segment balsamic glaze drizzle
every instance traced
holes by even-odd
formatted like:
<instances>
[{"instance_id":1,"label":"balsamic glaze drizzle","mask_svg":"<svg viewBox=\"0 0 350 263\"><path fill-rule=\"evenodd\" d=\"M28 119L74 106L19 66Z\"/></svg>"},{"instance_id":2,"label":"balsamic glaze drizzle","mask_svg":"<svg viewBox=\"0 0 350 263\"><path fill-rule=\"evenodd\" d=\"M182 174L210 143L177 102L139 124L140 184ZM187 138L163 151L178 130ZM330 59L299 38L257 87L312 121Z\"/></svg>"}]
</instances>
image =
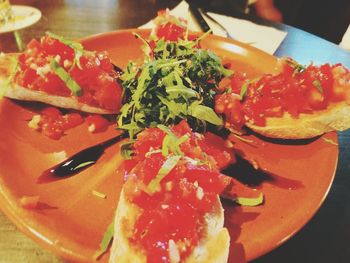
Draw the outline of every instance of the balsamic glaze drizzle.
<instances>
[{"instance_id":1,"label":"balsamic glaze drizzle","mask_svg":"<svg viewBox=\"0 0 350 263\"><path fill-rule=\"evenodd\" d=\"M90 166L96 163L99 158L101 157L105 150L105 149L127 137L127 133L122 133L114 137L103 142L85 149L77 153L60 163L51 168L48 169L41 174L38 179L36 183L45 183L54 181L72 176L80 172Z\"/></svg>"}]
</instances>

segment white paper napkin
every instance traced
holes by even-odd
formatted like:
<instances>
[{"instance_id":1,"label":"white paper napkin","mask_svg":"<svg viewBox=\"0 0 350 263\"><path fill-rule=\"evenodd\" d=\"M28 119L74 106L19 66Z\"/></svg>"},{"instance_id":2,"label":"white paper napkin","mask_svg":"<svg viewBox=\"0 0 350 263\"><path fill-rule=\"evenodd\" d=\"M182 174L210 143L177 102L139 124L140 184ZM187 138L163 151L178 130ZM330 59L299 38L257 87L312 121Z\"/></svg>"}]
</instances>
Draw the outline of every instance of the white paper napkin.
<instances>
[{"instance_id":1,"label":"white paper napkin","mask_svg":"<svg viewBox=\"0 0 350 263\"><path fill-rule=\"evenodd\" d=\"M349 25L346 32L345 33L342 38L342 40L339 45L345 49L349 50L350 52L350 25Z\"/></svg>"},{"instance_id":2,"label":"white paper napkin","mask_svg":"<svg viewBox=\"0 0 350 263\"><path fill-rule=\"evenodd\" d=\"M226 29L233 38L241 42L249 44L268 53L273 54L286 36L288 32L281 31L271 27L259 25L247 20L235 18L213 13L209 13L209 15L226 28ZM188 9L188 4L186 1L182 1L173 9L169 11L173 16L185 18L188 22L189 29L193 31L201 31L199 26L194 19ZM226 33L218 26L209 19L204 17L209 25L212 29L214 34L222 36L226 36ZM141 28L152 28L155 26L152 20L140 27Z\"/></svg>"}]
</instances>

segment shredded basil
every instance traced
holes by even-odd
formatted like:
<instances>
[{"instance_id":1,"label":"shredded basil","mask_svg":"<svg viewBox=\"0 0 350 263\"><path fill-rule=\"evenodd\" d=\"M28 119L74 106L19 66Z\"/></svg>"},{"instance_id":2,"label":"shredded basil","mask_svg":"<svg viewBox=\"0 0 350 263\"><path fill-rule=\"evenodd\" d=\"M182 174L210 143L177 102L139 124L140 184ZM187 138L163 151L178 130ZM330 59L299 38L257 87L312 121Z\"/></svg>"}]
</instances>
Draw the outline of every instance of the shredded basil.
<instances>
[{"instance_id":1,"label":"shredded basil","mask_svg":"<svg viewBox=\"0 0 350 263\"><path fill-rule=\"evenodd\" d=\"M240 92L240 96L242 101L243 100L247 92L248 88L248 87L250 83L249 81L246 81L242 86Z\"/></svg>"},{"instance_id":2,"label":"shredded basil","mask_svg":"<svg viewBox=\"0 0 350 263\"><path fill-rule=\"evenodd\" d=\"M323 92L323 88L321 84L320 80L317 79L312 82L312 83L318 90L322 95L324 91Z\"/></svg>"},{"instance_id":3,"label":"shredded basil","mask_svg":"<svg viewBox=\"0 0 350 263\"><path fill-rule=\"evenodd\" d=\"M251 80L249 80L245 82L244 83L241 88L240 93L241 100L245 100L244 99L247 94L249 86L250 85L256 82L260 79L260 77L256 77L258 78L255 78Z\"/></svg>"},{"instance_id":4,"label":"shredded basil","mask_svg":"<svg viewBox=\"0 0 350 263\"><path fill-rule=\"evenodd\" d=\"M89 161L82 163L75 167L74 168L73 170L78 170L82 168L86 167L95 163L95 161Z\"/></svg>"},{"instance_id":5,"label":"shredded basil","mask_svg":"<svg viewBox=\"0 0 350 263\"><path fill-rule=\"evenodd\" d=\"M261 205L264 201L264 197L262 193L260 193L258 197L254 198L238 197L235 200L236 203L243 206L256 206Z\"/></svg>"},{"instance_id":6,"label":"shredded basil","mask_svg":"<svg viewBox=\"0 0 350 263\"><path fill-rule=\"evenodd\" d=\"M77 42L72 41L64 38L64 37L57 35L51 32L46 32L47 35L52 38L56 39L66 45L70 47L74 50L75 55L72 67L72 69L75 64L80 69L82 69L82 67L80 63L80 59L84 52L84 48L82 44Z\"/></svg>"},{"instance_id":7,"label":"shredded basil","mask_svg":"<svg viewBox=\"0 0 350 263\"><path fill-rule=\"evenodd\" d=\"M163 164L155 177L151 180L147 186L148 193L150 194L154 194L155 192L160 191L160 183L163 178L166 177L177 164L181 158L181 156L177 155L173 156L171 156L167 158L167 159Z\"/></svg>"},{"instance_id":8,"label":"shredded basil","mask_svg":"<svg viewBox=\"0 0 350 263\"><path fill-rule=\"evenodd\" d=\"M181 144L189 139L189 135L186 134L179 138L167 127L163 125L158 125L157 127L166 133L168 134L163 138L162 149L162 155L166 157L171 153L175 155L182 156L184 155L180 148Z\"/></svg>"},{"instance_id":9,"label":"shredded basil","mask_svg":"<svg viewBox=\"0 0 350 263\"><path fill-rule=\"evenodd\" d=\"M51 69L60 77L60 79L64 81L67 86L75 96L81 96L82 94L82 90L80 87L65 69L59 65L59 64L55 59L51 59L50 64Z\"/></svg>"},{"instance_id":10,"label":"shredded basil","mask_svg":"<svg viewBox=\"0 0 350 263\"><path fill-rule=\"evenodd\" d=\"M288 58L284 61L288 64L293 67L293 76L294 76L299 73L303 72L306 68L306 67L298 63L298 62L291 58Z\"/></svg>"},{"instance_id":11,"label":"shredded basil","mask_svg":"<svg viewBox=\"0 0 350 263\"><path fill-rule=\"evenodd\" d=\"M107 253L108 248L110 244L113 239L114 231L114 220L107 228L106 232L105 232L99 247L99 249L94 255L94 259L96 260L100 258L106 251Z\"/></svg>"},{"instance_id":12,"label":"shredded basil","mask_svg":"<svg viewBox=\"0 0 350 263\"><path fill-rule=\"evenodd\" d=\"M25 48L25 45L22 38L20 31L14 31L14 33L16 44L18 48L18 49L21 53Z\"/></svg>"}]
</instances>

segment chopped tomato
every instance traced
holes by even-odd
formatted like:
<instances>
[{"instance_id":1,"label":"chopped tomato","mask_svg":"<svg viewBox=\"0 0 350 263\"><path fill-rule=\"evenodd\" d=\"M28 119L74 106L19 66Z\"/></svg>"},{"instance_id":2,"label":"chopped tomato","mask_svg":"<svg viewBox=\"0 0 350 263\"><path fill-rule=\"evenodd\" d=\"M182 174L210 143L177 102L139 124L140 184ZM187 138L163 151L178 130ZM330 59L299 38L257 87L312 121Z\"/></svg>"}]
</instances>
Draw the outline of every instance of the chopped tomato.
<instances>
[{"instance_id":1,"label":"chopped tomato","mask_svg":"<svg viewBox=\"0 0 350 263\"><path fill-rule=\"evenodd\" d=\"M57 140L61 138L67 130L80 125L84 121L82 117L79 113L70 113L64 114L58 109L54 107L48 107L41 111L41 115L35 115L28 125L33 128L41 132L49 138Z\"/></svg>"},{"instance_id":2,"label":"chopped tomato","mask_svg":"<svg viewBox=\"0 0 350 263\"><path fill-rule=\"evenodd\" d=\"M186 21L180 18L176 18L176 17L170 14L168 9L164 10L159 10L158 15L154 21L156 25L155 32L157 38L164 38L164 40L169 41L176 41L179 39L184 39L186 31L187 23Z\"/></svg>"},{"instance_id":3,"label":"chopped tomato","mask_svg":"<svg viewBox=\"0 0 350 263\"><path fill-rule=\"evenodd\" d=\"M241 87L242 87L247 80L248 80L246 75L243 73L239 72L235 72L232 77L231 80L231 84L232 92L238 94L240 94Z\"/></svg>"},{"instance_id":4,"label":"chopped tomato","mask_svg":"<svg viewBox=\"0 0 350 263\"><path fill-rule=\"evenodd\" d=\"M309 104L312 109L316 110L320 110L326 108L327 104L327 102L325 96L319 91L315 88L307 91L307 93L306 97Z\"/></svg>"},{"instance_id":5,"label":"chopped tomato","mask_svg":"<svg viewBox=\"0 0 350 263\"><path fill-rule=\"evenodd\" d=\"M215 111L224 115L229 126L238 127L242 126L247 121L260 126L265 126L267 117L280 117L287 113L296 118L302 113L310 113L313 111L326 109L331 102L342 100L350 98L350 89L345 87L347 82L350 88L350 77L349 71L339 64L333 66L326 64L319 66L310 65L305 68L303 68L291 59L283 60L283 64L280 73L275 75L267 74L262 75L258 80L251 80L248 84L244 74L234 74L231 78L231 90L226 88L224 93L216 95L215 104ZM240 100L236 97L240 95L243 87L248 89L242 92L245 95Z\"/></svg>"},{"instance_id":6,"label":"chopped tomato","mask_svg":"<svg viewBox=\"0 0 350 263\"><path fill-rule=\"evenodd\" d=\"M33 40L29 43L25 52L19 56L19 62L20 70L17 72L15 80L18 84L28 89L39 90L49 94L68 97L69 96L75 96L64 81L56 74L55 70L51 68L51 61L55 60L72 78L79 86L83 90L82 95L77 97L80 102L88 104L92 106L114 111L118 111L121 105L122 88L116 80L117 74L114 70L111 60L108 57L106 52L84 52L82 56L77 57L74 49L54 38L46 36L39 41Z\"/></svg>"},{"instance_id":7,"label":"chopped tomato","mask_svg":"<svg viewBox=\"0 0 350 263\"><path fill-rule=\"evenodd\" d=\"M167 146L163 143L166 133L158 128L149 128L138 134L135 144L135 155L132 161L128 161L126 165L128 179L125 184L124 191L127 199L141 208L141 214L137 217L134 227L133 234L128 240L143 249L149 261L156 262L169 262L169 243L174 242L177 248L182 262L189 255L198 244L200 239L205 235L205 214L215 211L217 203L217 195L227 187L227 183L218 170L235 161L233 154L225 145L225 141L219 137L210 133L201 135L192 132L187 122L183 121L169 129L177 139L187 135L187 139L179 145L183 155L178 161L173 168L169 170L159 182L159 189L152 193L149 186L159 175L161 169L167 169L165 164L169 157L162 154L162 148Z\"/></svg>"},{"instance_id":8,"label":"chopped tomato","mask_svg":"<svg viewBox=\"0 0 350 263\"><path fill-rule=\"evenodd\" d=\"M43 116L44 116L50 119L57 119L61 117L62 115L61 111L57 108L55 107L46 107L42 112Z\"/></svg>"},{"instance_id":9,"label":"chopped tomato","mask_svg":"<svg viewBox=\"0 0 350 263\"><path fill-rule=\"evenodd\" d=\"M234 93L225 93L221 94L218 94L215 98L215 111L220 114L224 114L226 118L226 122L227 122L234 125L235 127L239 129L244 123L244 121L243 117L244 117L242 109L241 98L238 94Z\"/></svg>"},{"instance_id":10,"label":"chopped tomato","mask_svg":"<svg viewBox=\"0 0 350 263\"><path fill-rule=\"evenodd\" d=\"M158 38L164 38L165 40L172 41L176 41L179 39L183 39L185 34L185 28L179 26L169 22L164 25L161 25L157 27L156 34Z\"/></svg>"},{"instance_id":11,"label":"chopped tomato","mask_svg":"<svg viewBox=\"0 0 350 263\"><path fill-rule=\"evenodd\" d=\"M110 123L107 119L99 115L89 115L85 120L89 127L88 130L93 133L105 131L108 127Z\"/></svg>"}]
</instances>

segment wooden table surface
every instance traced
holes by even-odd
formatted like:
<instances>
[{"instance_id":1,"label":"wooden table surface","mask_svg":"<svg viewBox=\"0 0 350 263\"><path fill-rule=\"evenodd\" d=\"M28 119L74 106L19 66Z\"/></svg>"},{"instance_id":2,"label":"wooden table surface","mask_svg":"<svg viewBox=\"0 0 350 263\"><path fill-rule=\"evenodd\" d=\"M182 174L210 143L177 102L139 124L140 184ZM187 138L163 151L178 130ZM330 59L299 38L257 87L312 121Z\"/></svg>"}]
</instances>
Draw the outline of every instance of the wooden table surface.
<instances>
[{"instance_id":1,"label":"wooden table surface","mask_svg":"<svg viewBox=\"0 0 350 263\"><path fill-rule=\"evenodd\" d=\"M335 180L326 201L318 212L306 226L292 238L280 247L253 262L257 263L286 262L350 262L350 250L348 246L350 242L350 190L350 143L350 132L339 133L339 161ZM14 4L19 2L32 5L41 10L43 16L38 23L20 32L25 43L34 38L40 38L46 30L74 39L98 33L124 28L134 28L146 22L155 16L157 11L161 8L175 6L178 1L137 0L104 0L100 1L90 0L86 1L78 0L66 1L62 0L52 1L48 0L28 1L10 1ZM327 62L335 63L342 62L350 69L350 52L338 48L333 44L295 28L284 25L273 25L288 32L287 37L274 55L281 56L288 55L305 64L313 60L316 64ZM44 250L16 229L14 225L0 212L0 263L22 262L26 263L65 262ZM0 51L7 52L13 52L17 50L14 38L12 33L0 34ZM232 9L232 14L236 14Z\"/></svg>"}]
</instances>

